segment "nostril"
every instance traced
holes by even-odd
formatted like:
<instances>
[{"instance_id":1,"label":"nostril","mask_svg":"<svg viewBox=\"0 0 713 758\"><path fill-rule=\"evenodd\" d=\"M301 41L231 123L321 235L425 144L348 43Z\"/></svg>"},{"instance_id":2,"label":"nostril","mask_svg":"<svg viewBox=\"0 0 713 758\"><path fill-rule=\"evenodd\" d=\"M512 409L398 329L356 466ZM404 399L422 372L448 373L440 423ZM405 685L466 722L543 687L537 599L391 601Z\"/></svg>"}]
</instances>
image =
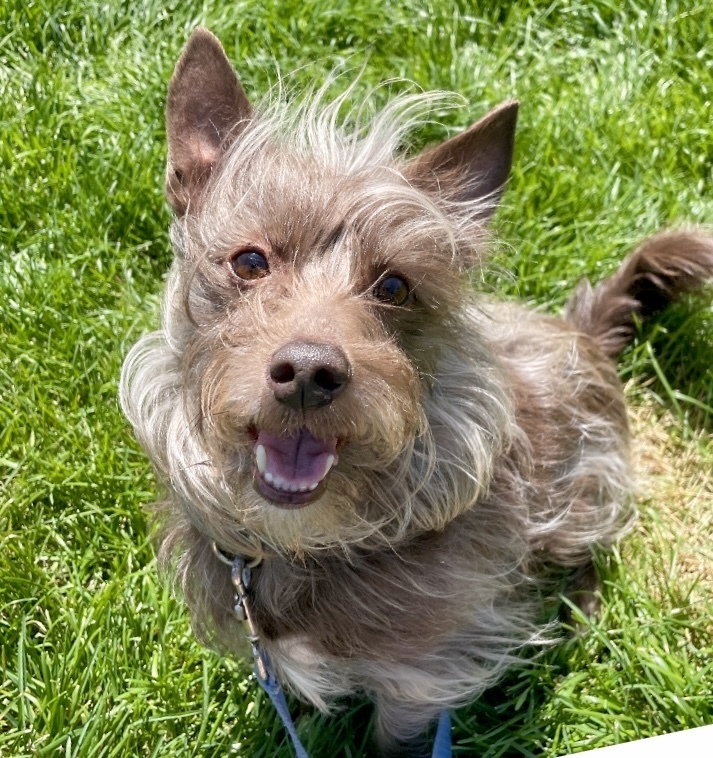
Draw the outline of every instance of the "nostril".
<instances>
[{"instance_id":1,"label":"nostril","mask_svg":"<svg viewBox=\"0 0 713 758\"><path fill-rule=\"evenodd\" d=\"M323 368L316 371L314 378L314 383L321 388L331 393L333 393L341 387L345 382L347 377L342 375L338 372Z\"/></svg>"},{"instance_id":2,"label":"nostril","mask_svg":"<svg viewBox=\"0 0 713 758\"><path fill-rule=\"evenodd\" d=\"M285 384L294 381L296 374L294 367L290 362L282 362L274 365L270 368L270 376L273 381L280 384Z\"/></svg>"}]
</instances>

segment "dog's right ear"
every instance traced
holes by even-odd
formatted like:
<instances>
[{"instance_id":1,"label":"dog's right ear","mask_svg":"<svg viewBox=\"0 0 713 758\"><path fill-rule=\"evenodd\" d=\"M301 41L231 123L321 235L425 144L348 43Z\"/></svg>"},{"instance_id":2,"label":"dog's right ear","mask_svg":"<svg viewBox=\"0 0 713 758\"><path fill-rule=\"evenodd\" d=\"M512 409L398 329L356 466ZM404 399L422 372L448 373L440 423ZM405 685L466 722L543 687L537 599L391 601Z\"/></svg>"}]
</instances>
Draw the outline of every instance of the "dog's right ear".
<instances>
[{"instance_id":1,"label":"dog's right ear","mask_svg":"<svg viewBox=\"0 0 713 758\"><path fill-rule=\"evenodd\" d=\"M166 110L166 126L168 145L168 162L165 189L167 199L177 216L183 216L189 208L197 202L216 164L239 130L239 124L250 119L252 110L245 93L218 39L205 28L197 28L191 36L175 68L169 87Z\"/></svg>"},{"instance_id":2,"label":"dog's right ear","mask_svg":"<svg viewBox=\"0 0 713 758\"><path fill-rule=\"evenodd\" d=\"M503 103L492 110L469 128L439 145L429 148L412 160L406 167L406 176L414 185L435 196L453 202L470 204L473 219L484 224L489 221L503 192L511 168L519 102L512 100Z\"/></svg>"}]
</instances>

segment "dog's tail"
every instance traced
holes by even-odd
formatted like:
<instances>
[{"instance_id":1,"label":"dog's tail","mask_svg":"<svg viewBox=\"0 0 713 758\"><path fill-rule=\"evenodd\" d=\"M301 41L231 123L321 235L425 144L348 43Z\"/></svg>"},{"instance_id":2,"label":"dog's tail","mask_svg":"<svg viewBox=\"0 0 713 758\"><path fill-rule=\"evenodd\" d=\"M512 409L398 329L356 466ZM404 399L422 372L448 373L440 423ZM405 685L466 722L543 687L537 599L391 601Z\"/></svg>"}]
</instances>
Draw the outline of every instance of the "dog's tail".
<instances>
[{"instance_id":1,"label":"dog's tail","mask_svg":"<svg viewBox=\"0 0 713 758\"><path fill-rule=\"evenodd\" d=\"M603 352L614 359L633 338L636 320L643 320L661 311L684 294L697 291L706 281L713 279L713 236L704 232L683 230L661 233L651 237L626 258L615 273L592 288L588 281L582 281L566 306L565 319L579 330L593 337Z\"/></svg>"}]
</instances>

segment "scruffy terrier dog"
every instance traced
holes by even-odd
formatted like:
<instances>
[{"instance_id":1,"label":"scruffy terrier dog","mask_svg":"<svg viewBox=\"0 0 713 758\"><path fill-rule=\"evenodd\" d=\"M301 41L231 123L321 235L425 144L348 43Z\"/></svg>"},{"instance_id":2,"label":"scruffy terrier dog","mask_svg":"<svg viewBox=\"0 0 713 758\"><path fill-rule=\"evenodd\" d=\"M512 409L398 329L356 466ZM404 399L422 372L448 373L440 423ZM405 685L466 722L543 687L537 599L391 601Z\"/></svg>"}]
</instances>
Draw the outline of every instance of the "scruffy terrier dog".
<instances>
[{"instance_id":1,"label":"scruffy terrier dog","mask_svg":"<svg viewBox=\"0 0 713 758\"><path fill-rule=\"evenodd\" d=\"M495 681L523 647L546 636L541 601L551 578L570 574L581 588L592 571L592 549L611 546L631 518L627 414L613 359L625 347L639 321L713 275L713 238L699 232L671 232L648 239L609 280L578 288L561 320L480 296L469 287L469 273L485 261L488 222L510 171L518 104L506 101L464 132L411 158L398 154L406 133L432 101L423 96L400 97L366 128L340 126L342 102L252 109L217 39L201 28L189 40L171 80L167 103L168 167L165 192L176 215L171 234L176 251L163 308L163 329L141 339L126 360L122 380L122 405L169 495L156 510L162 561L177 571L199 636L221 650L243 651L244 633L234 615L230 573L210 546L256 560L249 596L260 638L284 686L322 709L335 697L363 692L376 703L377 739L386 752L414 745L442 709L469 702Z\"/></svg>"}]
</instances>

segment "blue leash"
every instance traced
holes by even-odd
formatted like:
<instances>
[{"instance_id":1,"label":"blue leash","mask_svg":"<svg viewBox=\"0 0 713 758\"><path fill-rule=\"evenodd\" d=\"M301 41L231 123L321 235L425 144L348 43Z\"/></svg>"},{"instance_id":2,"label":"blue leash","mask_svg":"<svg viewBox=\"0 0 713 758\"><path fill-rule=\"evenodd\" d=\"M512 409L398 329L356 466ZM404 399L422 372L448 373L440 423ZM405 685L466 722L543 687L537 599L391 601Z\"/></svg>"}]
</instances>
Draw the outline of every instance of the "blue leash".
<instances>
[{"instance_id":1,"label":"blue leash","mask_svg":"<svg viewBox=\"0 0 713 758\"><path fill-rule=\"evenodd\" d=\"M452 754L451 743L451 720L449 711L445 710L440 713L433 747L432 758L451 758Z\"/></svg>"},{"instance_id":2,"label":"blue leash","mask_svg":"<svg viewBox=\"0 0 713 758\"><path fill-rule=\"evenodd\" d=\"M290 714L284 693L275 674L270 661L264 653L258 653L261 657L268 676L263 680L256 665L255 674L259 683L270 699L291 739L297 758L309 758L308 754L302 744L299 737L293 720Z\"/></svg>"},{"instance_id":3,"label":"blue leash","mask_svg":"<svg viewBox=\"0 0 713 758\"><path fill-rule=\"evenodd\" d=\"M234 556L224 553L214 541L212 548L217 558L231 568L231 580L235 589L234 612L238 619L247 623L248 631L247 637L251 644L255 662L255 674L259 683L270 699L291 739L297 758L310 758L301 742L287 704L286 699L269 658L260 647L258 634L247 601L247 588L250 582L250 566L244 556ZM451 722L449 712L444 710L439 717L432 754L432 758L451 758Z\"/></svg>"}]
</instances>

